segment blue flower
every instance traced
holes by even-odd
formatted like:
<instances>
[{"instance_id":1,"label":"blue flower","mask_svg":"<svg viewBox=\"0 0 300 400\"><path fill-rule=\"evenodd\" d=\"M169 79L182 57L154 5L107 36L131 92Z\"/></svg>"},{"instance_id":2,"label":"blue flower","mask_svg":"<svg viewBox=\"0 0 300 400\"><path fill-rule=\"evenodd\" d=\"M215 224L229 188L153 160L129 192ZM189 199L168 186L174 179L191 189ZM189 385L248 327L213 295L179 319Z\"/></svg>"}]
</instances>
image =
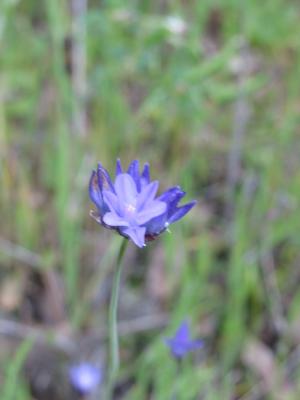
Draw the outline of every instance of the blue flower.
<instances>
[{"instance_id":1,"label":"blue flower","mask_svg":"<svg viewBox=\"0 0 300 400\"><path fill-rule=\"evenodd\" d=\"M154 239L161 233L167 229L169 225L180 219L197 203L193 201L182 206L178 207L179 201L184 197L185 193L179 186L174 186L156 198L156 196L159 185L158 181L150 181L149 163L145 164L141 174L139 171L139 164L138 160L132 161L127 171L123 172L120 161L121 160L117 160L116 169L116 175L114 183L112 182L108 172L101 164L92 173L89 186L89 193L91 199L97 207L97 212L91 212L91 216L99 223L108 228L117 230L119 234L130 239L139 247L145 246L145 242Z\"/></svg>"},{"instance_id":2,"label":"blue flower","mask_svg":"<svg viewBox=\"0 0 300 400\"><path fill-rule=\"evenodd\" d=\"M79 364L71 366L69 369L69 375L70 381L73 387L82 395L86 395L94 391L101 382L102 378L102 374L100 368L88 363L83 362Z\"/></svg>"},{"instance_id":3,"label":"blue flower","mask_svg":"<svg viewBox=\"0 0 300 400\"><path fill-rule=\"evenodd\" d=\"M182 359L188 352L193 351L203 346L203 342L200 340L194 340L190 338L190 334L189 327L187 321L183 321L179 327L175 334L173 338L167 338L165 341L171 352L173 356L177 359Z\"/></svg>"}]
</instances>

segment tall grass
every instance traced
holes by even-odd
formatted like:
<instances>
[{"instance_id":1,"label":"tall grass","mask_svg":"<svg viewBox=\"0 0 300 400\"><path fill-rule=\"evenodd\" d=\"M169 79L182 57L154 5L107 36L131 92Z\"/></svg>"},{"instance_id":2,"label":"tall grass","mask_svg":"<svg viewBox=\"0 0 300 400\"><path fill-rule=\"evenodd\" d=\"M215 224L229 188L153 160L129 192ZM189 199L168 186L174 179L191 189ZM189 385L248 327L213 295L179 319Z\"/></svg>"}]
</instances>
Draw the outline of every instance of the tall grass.
<instances>
[{"instance_id":1,"label":"tall grass","mask_svg":"<svg viewBox=\"0 0 300 400\"><path fill-rule=\"evenodd\" d=\"M162 188L178 182L187 190L189 198L198 198L199 205L181 226L174 226L171 233L163 238L165 277L172 287L163 306L168 313L170 324L162 335L171 335L183 318L188 317L196 334L204 337L206 347L196 368L189 359L181 376L176 376L176 368L158 334L146 334L147 345L141 354L124 355L134 359L132 370L136 379L127 399L145 399L150 387L155 400L170 398L175 379L182 399L193 399L201 391L207 400L246 395L259 380L242 358L248 339L267 340L263 337L266 321L276 325L279 309L288 328L299 318L300 294L291 277L298 280L299 238L300 221L298 214L300 193L299 140L299 5L293 1L274 0L241 2L233 0L191 2L121 1L90 2L86 15L82 16L86 34L82 44L86 52L86 97L81 105L76 103L69 66L68 43L72 43L72 17L68 3L55 0L35 2L7 1L0 6L0 128L1 236L40 255L48 267L62 274L66 293L68 318L78 330L89 311L89 296L80 294L85 290L81 276L88 267L102 283L105 277L97 269L104 254L104 244L89 239L98 237L98 227L89 222L87 186L90 172L99 160L111 170L118 155L126 165L133 158L150 161L154 175L160 179ZM231 153L236 111L241 97L249 109L249 117L239 151L238 180L228 189L228 158ZM8 371L4 387L6 400L14 398L11 393L27 345L22 345ZM288 364L289 351L299 343L290 342L289 331L279 333L276 348L272 348L274 360L280 360L277 350L282 345L288 348L284 361ZM81 106L87 111L86 136L78 135L72 123L74 115ZM13 258L1 258L3 276L23 267ZM167 18L171 15L183 19L184 33L172 31ZM264 264L266 255L274 259L274 268L270 270ZM231 215L225 215L229 189L232 208Z\"/></svg>"}]
</instances>

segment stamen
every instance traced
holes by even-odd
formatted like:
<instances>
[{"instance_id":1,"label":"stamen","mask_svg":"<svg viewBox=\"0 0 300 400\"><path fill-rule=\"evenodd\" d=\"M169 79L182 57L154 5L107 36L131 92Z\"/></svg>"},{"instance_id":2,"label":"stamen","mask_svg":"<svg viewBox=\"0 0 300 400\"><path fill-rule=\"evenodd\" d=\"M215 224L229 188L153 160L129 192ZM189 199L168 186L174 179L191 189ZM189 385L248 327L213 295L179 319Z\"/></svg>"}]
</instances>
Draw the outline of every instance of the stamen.
<instances>
[{"instance_id":1,"label":"stamen","mask_svg":"<svg viewBox=\"0 0 300 400\"><path fill-rule=\"evenodd\" d=\"M131 204L127 204L126 207L126 211L128 211L130 213L134 213L136 209L136 207L135 207Z\"/></svg>"}]
</instances>

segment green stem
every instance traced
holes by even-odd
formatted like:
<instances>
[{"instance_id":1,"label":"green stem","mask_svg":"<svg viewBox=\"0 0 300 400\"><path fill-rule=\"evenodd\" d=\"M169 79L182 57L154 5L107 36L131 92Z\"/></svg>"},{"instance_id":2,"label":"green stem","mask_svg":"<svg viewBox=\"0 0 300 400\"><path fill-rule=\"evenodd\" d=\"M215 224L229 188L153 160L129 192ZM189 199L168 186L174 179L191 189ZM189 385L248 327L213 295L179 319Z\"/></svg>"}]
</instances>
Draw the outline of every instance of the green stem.
<instances>
[{"instance_id":1,"label":"green stem","mask_svg":"<svg viewBox=\"0 0 300 400\"><path fill-rule=\"evenodd\" d=\"M122 262L125 251L127 246L128 240L124 239L121 244L116 263L116 269L114 274L113 281L111 297L109 311L109 359L110 365L109 365L108 388L108 399L113 399L113 389L120 363L119 358L119 344L117 326L117 313L120 283L122 267Z\"/></svg>"},{"instance_id":2,"label":"green stem","mask_svg":"<svg viewBox=\"0 0 300 400\"><path fill-rule=\"evenodd\" d=\"M182 372L183 368L182 363L182 359L177 359L176 362L176 372L174 390L172 396L171 395L171 400L177 400L179 395L179 392L178 383L180 380L181 375L182 377Z\"/></svg>"}]
</instances>

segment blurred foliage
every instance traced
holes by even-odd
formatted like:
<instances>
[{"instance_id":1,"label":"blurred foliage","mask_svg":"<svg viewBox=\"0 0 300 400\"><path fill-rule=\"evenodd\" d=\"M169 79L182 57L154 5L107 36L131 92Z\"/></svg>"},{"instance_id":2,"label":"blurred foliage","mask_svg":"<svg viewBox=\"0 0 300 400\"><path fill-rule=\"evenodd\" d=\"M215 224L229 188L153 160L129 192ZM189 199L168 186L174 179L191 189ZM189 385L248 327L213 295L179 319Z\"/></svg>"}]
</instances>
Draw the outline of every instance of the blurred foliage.
<instances>
[{"instance_id":1,"label":"blurred foliage","mask_svg":"<svg viewBox=\"0 0 300 400\"><path fill-rule=\"evenodd\" d=\"M299 399L299 352L300 262L299 241L300 219L298 215L300 194L299 132L300 3L292 0L239 1L235 0L167 1L90 1L86 12L76 20L67 1L2 0L0 4L0 179L1 238L39 256L39 266L30 267L0 242L0 291L11 277L23 282L30 268L62 275L66 296L66 319L77 333L88 326L91 330L103 320L97 315L105 310L92 307L95 293L105 283L116 246L111 234L103 232L88 216L89 207L87 188L90 174L98 160L112 172L116 157L121 157L124 166L134 158L150 162L153 176L161 181L161 188L178 183L188 192L187 198L200 200L197 208L168 234L133 259L143 267L128 272L138 302L149 289L148 280L153 263L151 257L162 249L162 255L157 262L163 264L162 286L166 286L163 301L156 299L157 310L169 313L169 324L166 332L154 331L123 339L124 349L122 379L134 378L134 383L126 394L127 399L146 399L150 392L155 400L170 398L175 382L180 399L219 399L250 398L252 391L259 390L267 398ZM173 332L184 317L190 318L197 335L206 341L205 351L195 365L189 359L179 377L161 338ZM269 387L257 364L247 361L247 343L253 339L264 344L266 352L270 351L277 380ZM22 344L8 370L5 390L11 393L27 344ZM85 94L79 99L73 76L76 63L83 63ZM75 127L76 118L83 115L86 120L83 131ZM86 55L86 61L75 54L78 42ZM74 23L82 26L84 35L74 36ZM28 399L20 387L20 394L5 399ZM22 320L22 314L17 306L12 315ZM11 315L4 308L0 315Z\"/></svg>"}]
</instances>

